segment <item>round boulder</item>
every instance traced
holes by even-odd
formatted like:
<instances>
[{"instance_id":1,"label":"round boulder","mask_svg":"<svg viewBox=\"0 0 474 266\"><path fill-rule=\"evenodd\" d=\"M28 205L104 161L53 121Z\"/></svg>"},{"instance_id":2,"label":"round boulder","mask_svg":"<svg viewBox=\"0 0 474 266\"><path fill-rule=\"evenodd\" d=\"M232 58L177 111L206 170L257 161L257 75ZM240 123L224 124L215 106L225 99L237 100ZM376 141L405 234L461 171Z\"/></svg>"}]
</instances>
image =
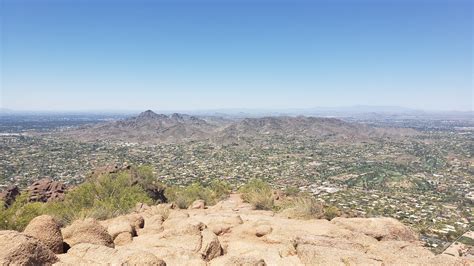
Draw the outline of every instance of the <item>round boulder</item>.
<instances>
[{"instance_id":1,"label":"round boulder","mask_svg":"<svg viewBox=\"0 0 474 266\"><path fill-rule=\"evenodd\" d=\"M114 248L114 243L112 238L104 227L101 225L94 219L89 218L84 220L77 220L67 227L62 230L64 241L71 247L77 244L82 243L87 243L106 246Z\"/></svg>"},{"instance_id":2,"label":"round boulder","mask_svg":"<svg viewBox=\"0 0 474 266\"><path fill-rule=\"evenodd\" d=\"M115 237L114 242L115 246L122 246L132 242L133 241L132 236L129 232L122 232Z\"/></svg>"},{"instance_id":3,"label":"round boulder","mask_svg":"<svg viewBox=\"0 0 474 266\"><path fill-rule=\"evenodd\" d=\"M123 219L122 220L118 219L109 224L108 228L107 226L107 231L114 240L119 234L124 233L128 233L132 236L136 234L135 230L134 229L130 224L129 222Z\"/></svg>"},{"instance_id":4,"label":"round boulder","mask_svg":"<svg viewBox=\"0 0 474 266\"><path fill-rule=\"evenodd\" d=\"M140 229L144 227L144 223L145 223L143 216L140 216L142 215L132 213L125 216L125 220L126 218L135 231L139 231L137 230Z\"/></svg>"},{"instance_id":5,"label":"round boulder","mask_svg":"<svg viewBox=\"0 0 474 266\"><path fill-rule=\"evenodd\" d=\"M58 261L57 256L44 244L40 241L30 236L14 231L0 231L0 265L45 265L52 264Z\"/></svg>"},{"instance_id":6,"label":"round boulder","mask_svg":"<svg viewBox=\"0 0 474 266\"><path fill-rule=\"evenodd\" d=\"M47 215L42 215L32 219L25 229L24 234L31 236L39 240L44 244L52 251L57 254L63 253L63 239L58 222L51 216Z\"/></svg>"},{"instance_id":7,"label":"round boulder","mask_svg":"<svg viewBox=\"0 0 474 266\"><path fill-rule=\"evenodd\" d=\"M124 255L120 260L120 265L128 266L137 265L151 265L162 266L166 266L166 262L161 259L157 257L153 254L149 252L143 251L136 251L130 254L126 255Z\"/></svg>"}]
</instances>

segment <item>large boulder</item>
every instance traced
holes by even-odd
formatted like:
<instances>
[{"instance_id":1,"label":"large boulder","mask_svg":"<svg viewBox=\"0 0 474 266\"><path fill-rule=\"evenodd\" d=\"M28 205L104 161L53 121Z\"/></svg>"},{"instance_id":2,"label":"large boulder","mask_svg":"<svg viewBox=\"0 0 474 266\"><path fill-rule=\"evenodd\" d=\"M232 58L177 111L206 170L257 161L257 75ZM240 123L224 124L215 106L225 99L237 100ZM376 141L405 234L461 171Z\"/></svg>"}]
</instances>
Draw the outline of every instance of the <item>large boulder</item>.
<instances>
[{"instance_id":1,"label":"large boulder","mask_svg":"<svg viewBox=\"0 0 474 266\"><path fill-rule=\"evenodd\" d=\"M99 223L106 228L109 233L113 239L117 235L123 232L128 232L135 236L140 229L144 227L144 219L141 214L133 213L131 214L125 215L113 218L108 220L100 221Z\"/></svg>"},{"instance_id":2,"label":"large boulder","mask_svg":"<svg viewBox=\"0 0 474 266\"><path fill-rule=\"evenodd\" d=\"M118 250L104 246L84 243L73 246L66 254L59 255L60 260L59 264L68 265L151 265L166 266L165 262L149 252L140 250L136 250L122 249Z\"/></svg>"},{"instance_id":3,"label":"large boulder","mask_svg":"<svg viewBox=\"0 0 474 266\"><path fill-rule=\"evenodd\" d=\"M386 240L416 241L418 240L418 235L412 230L408 227L404 225L400 222L392 218L345 218L337 217L331 221L331 223L349 230L367 235L373 237L379 241Z\"/></svg>"},{"instance_id":4,"label":"large boulder","mask_svg":"<svg viewBox=\"0 0 474 266\"><path fill-rule=\"evenodd\" d=\"M223 251L220 243L217 236L209 229L205 228L201 233L202 237L201 247L200 252L204 260L209 261L221 255L222 255Z\"/></svg>"},{"instance_id":5,"label":"large boulder","mask_svg":"<svg viewBox=\"0 0 474 266\"><path fill-rule=\"evenodd\" d=\"M54 181L49 178L44 178L37 181L30 185L27 189L29 196L28 200L31 202L47 202L57 200L63 200L65 195L66 187L63 183L58 181Z\"/></svg>"},{"instance_id":6,"label":"large boulder","mask_svg":"<svg viewBox=\"0 0 474 266\"><path fill-rule=\"evenodd\" d=\"M40 241L30 236L14 231L0 231L0 265L50 265L58 261L57 256L45 245Z\"/></svg>"},{"instance_id":7,"label":"large boulder","mask_svg":"<svg viewBox=\"0 0 474 266\"><path fill-rule=\"evenodd\" d=\"M142 215L134 213L124 216L125 218L130 224L135 231L136 231L139 229L144 227L145 223L145 221Z\"/></svg>"},{"instance_id":8,"label":"large boulder","mask_svg":"<svg viewBox=\"0 0 474 266\"><path fill-rule=\"evenodd\" d=\"M63 238L61 233L60 226L56 220L52 216L46 215L43 215L33 218L24 230L24 234L31 236L39 240L44 244L52 251L57 254L63 253Z\"/></svg>"},{"instance_id":9,"label":"large boulder","mask_svg":"<svg viewBox=\"0 0 474 266\"><path fill-rule=\"evenodd\" d=\"M114 238L114 245L117 246L122 246L131 243L133 240L133 236L128 232L123 232L119 234Z\"/></svg>"},{"instance_id":10,"label":"large boulder","mask_svg":"<svg viewBox=\"0 0 474 266\"><path fill-rule=\"evenodd\" d=\"M98 245L87 243L79 243L68 250L66 254L62 254L58 256L60 260L61 264L68 265L90 265L99 264L104 265L109 263L111 259L117 257L117 250L113 248L107 247L102 245Z\"/></svg>"},{"instance_id":11,"label":"large boulder","mask_svg":"<svg viewBox=\"0 0 474 266\"><path fill-rule=\"evenodd\" d=\"M20 193L19 189L16 185L12 185L12 186L7 187L4 191L0 192L0 201L3 201L5 207L7 208L12 205L16 198Z\"/></svg>"},{"instance_id":12,"label":"large boulder","mask_svg":"<svg viewBox=\"0 0 474 266\"><path fill-rule=\"evenodd\" d=\"M230 232L233 227L243 224L243 222L242 218L238 215L213 215L213 216L206 220L205 222L210 229L217 235L222 235Z\"/></svg>"},{"instance_id":13,"label":"large boulder","mask_svg":"<svg viewBox=\"0 0 474 266\"><path fill-rule=\"evenodd\" d=\"M144 228L139 230L138 233L139 235L148 234L159 233L163 231L163 227L162 225L164 220L165 220L163 216L159 214L154 215L146 218L145 221Z\"/></svg>"},{"instance_id":14,"label":"large boulder","mask_svg":"<svg viewBox=\"0 0 474 266\"><path fill-rule=\"evenodd\" d=\"M158 214L163 216L164 218L168 218L171 212L173 212L175 207L174 204L160 204L152 206L148 206L144 204L137 204L136 211L139 215L143 215L142 216L145 220L150 217Z\"/></svg>"},{"instance_id":15,"label":"large boulder","mask_svg":"<svg viewBox=\"0 0 474 266\"><path fill-rule=\"evenodd\" d=\"M304 265L384 265L377 257L368 255L361 252L355 250L345 249L340 249L332 247L301 244L296 247L298 257Z\"/></svg>"},{"instance_id":16,"label":"large boulder","mask_svg":"<svg viewBox=\"0 0 474 266\"><path fill-rule=\"evenodd\" d=\"M104 227L100 223L93 219L89 218L84 220L77 220L67 227L62 230L64 241L71 247L78 244L83 243L87 243L101 245L109 247L114 247L114 243L112 238Z\"/></svg>"},{"instance_id":17,"label":"large boulder","mask_svg":"<svg viewBox=\"0 0 474 266\"><path fill-rule=\"evenodd\" d=\"M126 253L120 257L119 261L120 265L128 266L143 265L163 266L167 266L166 265L165 261L164 261L153 254L149 252L143 251L134 251L132 252Z\"/></svg>"},{"instance_id":18,"label":"large boulder","mask_svg":"<svg viewBox=\"0 0 474 266\"><path fill-rule=\"evenodd\" d=\"M136 233L135 229L131 226L129 222L124 219L117 219L109 224L107 228L107 231L114 240L119 234L124 233L128 233L133 236L137 234Z\"/></svg>"}]
</instances>

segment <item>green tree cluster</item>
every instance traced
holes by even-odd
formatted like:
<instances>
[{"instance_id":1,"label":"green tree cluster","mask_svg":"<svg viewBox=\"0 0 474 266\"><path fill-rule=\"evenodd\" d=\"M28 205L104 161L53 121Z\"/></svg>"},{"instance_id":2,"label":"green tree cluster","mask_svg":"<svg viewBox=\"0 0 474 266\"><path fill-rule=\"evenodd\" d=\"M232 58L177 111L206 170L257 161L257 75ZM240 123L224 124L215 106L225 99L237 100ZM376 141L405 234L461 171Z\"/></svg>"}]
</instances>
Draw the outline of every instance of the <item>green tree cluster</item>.
<instances>
[{"instance_id":1,"label":"green tree cluster","mask_svg":"<svg viewBox=\"0 0 474 266\"><path fill-rule=\"evenodd\" d=\"M131 185L132 180L130 173L124 172L115 175L102 175L92 180L89 180L73 189L66 194L64 201L49 202L45 203L37 202L28 202L28 193L22 193L8 209L0 209L0 225L1 229L23 230L32 218L43 214L48 214L53 216L64 225L76 219L88 217L92 217L98 219L105 219L129 212L138 202L149 203L153 203L141 186Z\"/></svg>"}]
</instances>

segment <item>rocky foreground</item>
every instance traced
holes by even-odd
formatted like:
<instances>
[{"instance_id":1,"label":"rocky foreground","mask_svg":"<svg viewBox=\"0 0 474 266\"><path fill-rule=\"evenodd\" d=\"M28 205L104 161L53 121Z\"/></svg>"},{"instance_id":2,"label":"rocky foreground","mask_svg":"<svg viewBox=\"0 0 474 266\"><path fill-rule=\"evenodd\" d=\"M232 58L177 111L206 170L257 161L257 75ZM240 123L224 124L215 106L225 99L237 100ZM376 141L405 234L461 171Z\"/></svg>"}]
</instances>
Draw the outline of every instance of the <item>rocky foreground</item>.
<instances>
[{"instance_id":1,"label":"rocky foreground","mask_svg":"<svg viewBox=\"0 0 474 266\"><path fill-rule=\"evenodd\" d=\"M238 194L234 194L228 199L208 208L204 208L204 203L197 200L189 210L180 210L169 204L150 206L139 204L133 213L104 221L98 221L91 219L79 220L64 228L60 228L52 217L44 215L34 218L22 233L14 231L0 231L0 264L20 264L27 265L50 264L60 265L101 264L124 265L396 265L472 265L473 261L464 260L447 255L435 255L421 245L416 234L410 229L394 219L388 218L336 218L331 221L323 220L296 220L276 215L272 212L253 210L251 206L242 202Z\"/></svg>"}]
</instances>

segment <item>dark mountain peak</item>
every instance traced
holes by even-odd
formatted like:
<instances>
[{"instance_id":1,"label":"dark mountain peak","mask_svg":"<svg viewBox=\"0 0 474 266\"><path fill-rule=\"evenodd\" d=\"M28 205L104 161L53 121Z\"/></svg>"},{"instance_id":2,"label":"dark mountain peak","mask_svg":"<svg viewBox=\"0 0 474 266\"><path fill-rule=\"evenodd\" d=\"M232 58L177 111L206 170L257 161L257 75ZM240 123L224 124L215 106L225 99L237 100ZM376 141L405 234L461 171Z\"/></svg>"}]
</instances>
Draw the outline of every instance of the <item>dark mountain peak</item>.
<instances>
[{"instance_id":1,"label":"dark mountain peak","mask_svg":"<svg viewBox=\"0 0 474 266\"><path fill-rule=\"evenodd\" d=\"M173 119L178 120L182 120L184 119L184 115L177 113L173 113L170 117Z\"/></svg>"},{"instance_id":2,"label":"dark mountain peak","mask_svg":"<svg viewBox=\"0 0 474 266\"><path fill-rule=\"evenodd\" d=\"M147 117L156 116L157 114L151 110L147 110L139 114L139 117Z\"/></svg>"},{"instance_id":3,"label":"dark mountain peak","mask_svg":"<svg viewBox=\"0 0 474 266\"><path fill-rule=\"evenodd\" d=\"M157 119L162 118L167 116L161 114L157 114L151 110L147 110L141 113L137 116L137 119L141 120L150 119Z\"/></svg>"}]
</instances>

